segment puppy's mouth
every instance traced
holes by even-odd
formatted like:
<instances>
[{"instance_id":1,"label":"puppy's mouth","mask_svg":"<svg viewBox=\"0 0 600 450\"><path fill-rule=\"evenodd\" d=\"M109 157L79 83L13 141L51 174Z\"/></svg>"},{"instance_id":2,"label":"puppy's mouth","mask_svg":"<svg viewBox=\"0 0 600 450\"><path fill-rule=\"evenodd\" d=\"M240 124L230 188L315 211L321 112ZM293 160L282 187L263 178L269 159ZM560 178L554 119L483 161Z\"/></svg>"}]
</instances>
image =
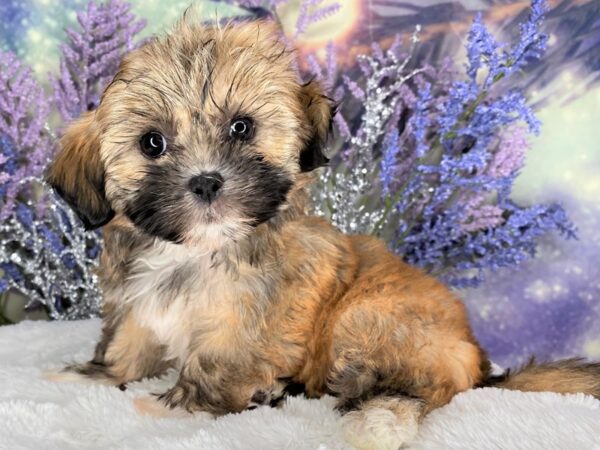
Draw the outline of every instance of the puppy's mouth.
<instances>
[{"instance_id":1,"label":"puppy's mouth","mask_svg":"<svg viewBox=\"0 0 600 450\"><path fill-rule=\"evenodd\" d=\"M201 203L196 206L200 209L199 219L196 221L200 224L217 225L225 219L225 214L224 201L221 199L216 199L210 203Z\"/></svg>"}]
</instances>

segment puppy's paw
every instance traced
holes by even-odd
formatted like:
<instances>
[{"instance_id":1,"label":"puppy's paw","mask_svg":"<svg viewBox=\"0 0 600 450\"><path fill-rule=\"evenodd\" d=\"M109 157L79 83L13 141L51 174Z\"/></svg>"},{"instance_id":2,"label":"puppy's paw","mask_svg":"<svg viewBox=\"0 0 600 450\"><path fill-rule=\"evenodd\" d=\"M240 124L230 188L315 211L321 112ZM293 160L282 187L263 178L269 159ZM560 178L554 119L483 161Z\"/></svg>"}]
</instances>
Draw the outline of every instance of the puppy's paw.
<instances>
[{"instance_id":1,"label":"puppy's paw","mask_svg":"<svg viewBox=\"0 0 600 450\"><path fill-rule=\"evenodd\" d=\"M162 394L157 395L159 401L162 402L165 407L172 409L180 408L186 410L188 413L203 412L207 411L214 412L206 402L206 397L199 388L197 384L191 381L180 379L177 384Z\"/></svg>"},{"instance_id":2,"label":"puppy's paw","mask_svg":"<svg viewBox=\"0 0 600 450\"><path fill-rule=\"evenodd\" d=\"M287 397L301 395L305 393L305 388L304 384L296 383L289 379L279 379L266 389L259 389L255 391L246 409L254 409L260 406L267 405L271 407L279 407L283 405Z\"/></svg>"},{"instance_id":3,"label":"puppy's paw","mask_svg":"<svg viewBox=\"0 0 600 450\"><path fill-rule=\"evenodd\" d=\"M67 366L62 369L51 369L43 370L40 377L48 381L59 382L97 383L114 386L118 386L121 390L125 390L125 383L120 384L107 370L105 366L90 362L82 364L75 364Z\"/></svg>"},{"instance_id":4,"label":"puppy's paw","mask_svg":"<svg viewBox=\"0 0 600 450\"><path fill-rule=\"evenodd\" d=\"M159 418L181 418L190 417L190 413L180 408L171 408L167 406L155 396L145 396L143 397L138 397L133 399L134 408L139 414Z\"/></svg>"},{"instance_id":5,"label":"puppy's paw","mask_svg":"<svg viewBox=\"0 0 600 450\"><path fill-rule=\"evenodd\" d=\"M414 440L418 432L419 420L422 404L414 400L404 400L392 398L376 398L360 403L359 408L348 412L341 418L341 424L345 438L351 444L358 449L381 450L397 450L410 443Z\"/></svg>"},{"instance_id":6,"label":"puppy's paw","mask_svg":"<svg viewBox=\"0 0 600 450\"><path fill-rule=\"evenodd\" d=\"M48 381L57 382L87 382L91 381L81 374L63 369L46 369L41 372L41 378Z\"/></svg>"},{"instance_id":7,"label":"puppy's paw","mask_svg":"<svg viewBox=\"0 0 600 450\"><path fill-rule=\"evenodd\" d=\"M259 389L253 394L245 410L253 410L261 406L268 405L272 407L275 407L282 403L284 399L282 390L278 391Z\"/></svg>"},{"instance_id":8,"label":"puppy's paw","mask_svg":"<svg viewBox=\"0 0 600 450\"><path fill-rule=\"evenodd\" d=\"M190 389L185 385L181 387L179 384L174 386L165 392L157 395L158 401L162 403L166 408L174 409L179 407L185 409L189 412L192 412L191 407L190 396Z\"/></svg>"},{"instance_id":9,"label":"puppy's paw","mask_svg":"<svg viewBox=\"0 0 600 450\"><path fill-rule=\"evenodd\" d=\"M366 411L354 411L349 413L342 417L341 423L345 439L356 448L362 450L398 450L404 445L410 443L416 436L418 429L417 424L399 422L397 417L389 410L379 408Z\"/></svg>"}]
</instances>

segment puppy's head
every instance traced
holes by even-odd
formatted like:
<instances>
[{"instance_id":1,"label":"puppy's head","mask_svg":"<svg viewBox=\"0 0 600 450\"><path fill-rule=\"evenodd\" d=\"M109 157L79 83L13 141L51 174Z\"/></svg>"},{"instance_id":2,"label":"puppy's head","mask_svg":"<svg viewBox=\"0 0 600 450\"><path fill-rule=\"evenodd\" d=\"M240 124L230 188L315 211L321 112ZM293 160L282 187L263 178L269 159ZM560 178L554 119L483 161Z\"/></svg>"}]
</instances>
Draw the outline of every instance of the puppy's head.
<instances>
[{"instance_id":1,"label":"puppy's head","mask_svg":"<svg viewBox=\"0 0 600 450\"><path fill-rule=\"evenodd\" d=\"M171 36L149 42L125 58L116 77L104 93L98 110L84 115L67 129L61 141L61 150L48 172L48 180L71 205L89 228L101 226L117 214L126 216L138 228L151 235L175 242L234 239L247 235L255 227L274 218L285 205L302 172L310 171L326 162L323 149L331 123L332 105L315 82L300 84L293 68L293 57L280 40L278 28L268 22L251 22L222 27L204 27L183 21Z\"/></svg>"}]
</instances>

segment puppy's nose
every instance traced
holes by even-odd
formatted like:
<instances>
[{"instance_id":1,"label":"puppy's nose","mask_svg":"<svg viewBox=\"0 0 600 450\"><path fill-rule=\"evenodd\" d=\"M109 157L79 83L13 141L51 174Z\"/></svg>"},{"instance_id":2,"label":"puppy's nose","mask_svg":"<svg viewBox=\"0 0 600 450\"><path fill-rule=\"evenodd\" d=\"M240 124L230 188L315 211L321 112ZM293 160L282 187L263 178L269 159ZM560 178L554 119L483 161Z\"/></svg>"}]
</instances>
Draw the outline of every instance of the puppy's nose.
<instances>
[{"instance_id":1,"label":"puppy's nose","mask_svg":"<svg viewBox=\"0 0 600 450\"><path fill-rule=\"evenodd\" d=\"M222 187L224 181L222 176L218 172L202 173L194 177L190 180L189 185L191 191L204 201L210 204L217 196L221 187Z\"/></svg>"}]
</instances>

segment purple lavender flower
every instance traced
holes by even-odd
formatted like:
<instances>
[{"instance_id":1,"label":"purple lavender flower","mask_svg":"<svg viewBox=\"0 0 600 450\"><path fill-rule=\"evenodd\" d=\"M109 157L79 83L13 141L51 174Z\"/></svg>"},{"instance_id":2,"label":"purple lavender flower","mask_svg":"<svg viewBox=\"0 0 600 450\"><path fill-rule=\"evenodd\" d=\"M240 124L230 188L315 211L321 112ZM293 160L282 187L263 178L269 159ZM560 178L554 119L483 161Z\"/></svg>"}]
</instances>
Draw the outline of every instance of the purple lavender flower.
<instances>
[{"instance_id":1,"label":"purple lavender flower","mask_svg":"<svg viewBox=\"0 0 600 450\"><path fill-rule=\"evenodd\" d=\"M487 174L494 178L501 178L513 176L524 165L526 152L530 149L530 144L527 138L527 130L523 127L518 125L506 129L500 135L498 145L487 167Z\"/></svg>"},{"instance_id":2,"label":"purple lavender flower","mask_svg":"<svg viewBox=\"0 0 600 450\"><path fill-rule=\"evenodd\" d=\"M466 199L462 202L464 209L464 213L461 222L462 231L468 233L475 232L487 229L492 229L500 225L504 222L503 209L497 205L489 203L485 193L478 193Z\"/></svg>"},{"instance_id":3,"label":"purple lavender flower","mask_svg":"<svg viewBox=\"0 0 600 450\"><path fill-rule=\"evenodd\" d=\"M390 133L390 137L384 150L380 165L380 176L382 184L382 195L385 197L390 195L393 183L396 181L395 177L397 173L398 155L400 151L399 144L399 136L398 131L394 133Z\"/></svg>"},{"instance_id":4,"label":"purple lavender flower","mask_svg":"<svg viewBox=\"0 0 600 450\"><path fill-rule=\"evenodd\" d=\"M345 75L344 74L343 79L349 91L356 99L361 101L365 99L365 92L360 86L357 81L353 80L349 77Z\"/></svg>"},{"instance_id":5,"label":"purple lavender flower","mask_svg":"<svg viewBox=\"0 0 600 450\"><path fill-rule=\"evenodd\" d=\"M14 264L5 262L1 263L0 262L0 267L8 277L9 277L16 282L20 282L22 279L22 274L17 268Z\"/></svg>"},{"instance_id":6,"label":"purple lavender flower","mask_svg":"<svg viewBox=\"0 0 600 450\"><path fill-rule=\"evenodd\" d=\"M18 169L17 154L14 144L6 135L0 135L0 199L2 197L3 207L7 207L8 202L14 202L14 198L9 200L7 197L9 187L14 176ZM12 210L11 206L9 204L7 209Z\"/></svg>"},{"instance_id":7,"label":"purple lavender flower","mask_svg":"<svg viewBox=\"0 0 600 450\"><path fill-rule=\"evenodd\" d=\"M53 88L54 101L64 121L68 121L86 111L95 109L99 102L101 92L115 74L123 55L134 48L134 37L145 27L145 21L136 19L130 12L131 5L117 0L111 0L104 4L88 3L86 10L76 14L82 31L67 29L66 33L70 43L61 46L62 56L60 64L60 77L50 76L50 82Z\"/></svg>"},{"instance_id":8,"label":"purple lavender flower","mask_svg":"<svg viewBox=\"0 0 600 450\"><path fill-rule=\"evenodd\" d=\"M39 176L52 154L52 147L45 126L49 113L49 105L45 98L43 91L33 76L31 69L22 65L12 52L0 52L0 153L2 160L0 164L0 191L2 195L0 202L0 220L6 219L13 211L19 194L24 188L24 182L30 177Z\"/></svg>"},{"instance_id":9,"label":"purple lavender flower","mask_svg":"<svg viewBox=\"0 0 600 450\"><path fill-rule=\"evenodd\" d=\"M416 144L415 147L415 153L417 158L423 157L430 148L426 141L427 130L430 125L431 119L430 120L428 109L432 99L431 96L431 86L429 83L425 83L419 90L419 94L415 105L415 109L412 122L413 128L413 133Z\"/></svg>"},{"instance_id":10,"label":"purple lavender flower","mask_svg":"<svg viewBox=\"0 0 600 450\"><path fill-rule=\"evenodd\" d=\"M496 82L520 69L527 63L540 58L543 54L547 44L548 36L540 31L540 25L548 8L546 0L533 0L530 14L527 21L520 25L520 35L516 45L509 49L507 45L496 41L492 34L488 31L484 24L480 12L476 15L468 36L467 54L468 58L467 74L473 83L477 83L477 76L479 69L485 65L488 71L482 87L487 90Z\"/></svg>"},{"instance_id":11,"label":"purple lavender flower","mask_svg":"<svg viewBox=\"0 0 600 450\"><path fill-rule=\"evenodd\" d=\"M423 68L422 73L409 79L397 69L407 67L400 56L398 40L387 51L374 43L371 57L359 58L358 67L365 79L364 84L347 76L343 78L348 93L364 106L362 123L350 128L350 140L341 150L343 164L334 175L336 186L342 186L354 194L334 194L332 219L346 231L355 232L357 223L361 224L360 232L371 231L387 239L392 248L412 264L422 267L457 287L475 286L482 281L486 270L515 265L534 255L538 237L552 230L568 238L574 237L575 231L560 205L519 206L510 200L511 189L528 149L526 134L539 132L539 122L529 105L522 90L516 87L507 88L500 80L509 80L525 60L541 56L546 41L539 30L545 5L541 0L534 0L531 15L521 29L521 41L511 45L497 42L477 15L467 38L468 63L464 77L459 77L448 65L439 69ZM364 174L371 166L369 160L377 161L378 183L363 183ZM386 97L375 104L376 92L386 92ZM357 212L353 215L347 206L353 202ZM349 223L340 222L340 217L348 217Z\"/></svg>"},{"instance_id":12,"label":"purple lavender flower","mask_svg":"<svg viewBox=\"0 0 600 450\"><path fill-rule=\"evenodd\" d=\"M337 54L332 42L329 42L326 48L325 57L325 63L323 66L315 55L308 55L306 58L306 62L309 70L308 77L319 81L326 92L334 92L334 98L336 95L334 90L337 76L337 71L336 60ZM344 91L338 91L339 95ZM333 99L338 101L342 98Z\"/></svg>"},{"instance_id":13,"label":"purple lavender flower","mask_svg":"<svg viewBox=\"0 0 600 450\"><path fill-rule=\"evenodd\" d=\"M296 24L296 28L295 37L305 34L309 26L326 18L338 12L341 6L338 2L325 6L321 6L324 0L305 0L300 3L299 15Z\"/></svg>"},{"instance_id":14,"label":"purple lavender flower","mask_svg":"<svg viewBox=\"0 0 600 450\"><path fill-rule=\"evenodd\" d=\"M526 22L520 25L520 35L517 45L510 51L510 55L507 62L512 71L516 71L532 60L540 59L543 55L547 45L548 39L548 35L540 32L540 25L542 22L545 14L549 9L548 5L545 0L533 0L532 3L530 13Z\"/></svg>"},{"instance_id":15,"label":"purple lavender flower","mask_svg":"<svg viewBox=\"0 0 600 450\"><path fill-rule=\"evenodd\" d=\"M467 105L472 104L476 101L479 93L476 84L469 82L460 80L453 83L448 93L445 103L438 105L438 115L437 120L441 142L447 140L449 134L460 120L467 108Z\"/></svg>"},{"instance_id":16,"label":"purple lavender flower","mask_svg":"<svg viewBox=\"0 0 600 450\"><path fill-rule=\"evenodd\" d=\"M535 253L535 239L547 231L555 230L567 237L574 237L574 229L559 205L540 205L523 209L508 199L514 178L524 161L523 155L527 148L523 127L515 124L524 123L530 132L538 133L539 123L521 90L514 88L495 95L489 91L499 80L509 77L520 64L524 54L540 56L546 41L539 32L544 2L534 0L529 21L522 26L521 41L510 51L506 51L507 45L497 43L477 15L468 38L467 52L469 61L466 73L469 81L456 80L449 90L446 101L440 105L437 120L438 138L442 151L436 153L434 139L431 153L413 168L415 175L407 187L408 194L413 195L424 190L430 192L425 197L425 206L416 210L417 217L408 220L413 230L406 228L405 219L399 231L402 235L397 250L410 261L441 275L455 286L474 285L482 281L484 270L517 264ZM398 209L402 217L416 211L408 208L417 201L400 201ZM477 84L477 72L485 67L488 75L482 85ZM476 275L466 276L459 275L474 271ZM515 133L512 141L509 133Z\"/></svg>"},{"instance_id":17,"label":"purple lavender flower","mask_svg":"<svg viewBox=\"0 0 600 450\"><path fill-rule=\"evenodd\" d=\"M503 46L497 42L493 36L488 30L483 22L481 13L477 13L475 17L467 38L467 55L468 59L467 74L473 84L477 84L477 75L480 69L485 64L490 69L483 87L488 88L493 84L495 77L497 77L502 69L502 61L499 53Z\"/></svg>"}]
</instances>

